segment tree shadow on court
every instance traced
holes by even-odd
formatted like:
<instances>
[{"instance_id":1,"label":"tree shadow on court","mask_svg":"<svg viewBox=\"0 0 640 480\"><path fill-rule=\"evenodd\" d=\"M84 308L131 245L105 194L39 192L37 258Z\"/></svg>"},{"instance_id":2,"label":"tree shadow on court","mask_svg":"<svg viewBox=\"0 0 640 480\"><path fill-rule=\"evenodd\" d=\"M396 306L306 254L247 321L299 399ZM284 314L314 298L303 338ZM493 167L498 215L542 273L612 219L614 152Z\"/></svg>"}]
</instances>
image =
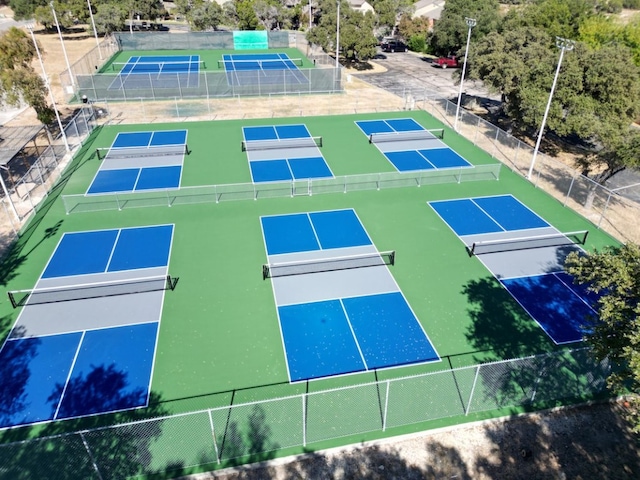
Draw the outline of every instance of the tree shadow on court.
<instances>
[{"instance_id":1,"label":"tree shadow on court","mask_svg":"<svg viewBox=\"0 0 640 480\"><path fill-rule=\"evenodd\" d=\"M471 280L464 286L462 291L467 297L469 306L468 311L472 322L466 334L467 340L476 352L494 352L496 359L503 359L516 358L541 352L549 349L550 341L538 325L517 303L503 286L493 277L487 277L476 280ZM478 358L477 361L486 361L486 358Z\"/></svg>"},{"instance_id":2,"label":"tree shadow on court","mask_svg":"<svg viewBox=\"0 0 640 480\"><path fill-rule=\"evenodd\" d=\"M0 479L89 479L126 478L155 469L151 467L154 458L153 445L163 433L164 426L162 420L137 423L128 423L136 420L166 416L170 412L159 405L163 398L152 392L150 396L150 407L107 415L95 415L76 420L61 421L35 426L5 430L0 435ZM126 374L113 370L101 381L112 381L119 385L127 383ZM88 397L95 394L89 381L84 381ZM109 428L114 424L125 424L114 428ZM29 440L35 434L38 438ZM167 464L160 467L163 471Z\"/></svg>"}]
</instances>

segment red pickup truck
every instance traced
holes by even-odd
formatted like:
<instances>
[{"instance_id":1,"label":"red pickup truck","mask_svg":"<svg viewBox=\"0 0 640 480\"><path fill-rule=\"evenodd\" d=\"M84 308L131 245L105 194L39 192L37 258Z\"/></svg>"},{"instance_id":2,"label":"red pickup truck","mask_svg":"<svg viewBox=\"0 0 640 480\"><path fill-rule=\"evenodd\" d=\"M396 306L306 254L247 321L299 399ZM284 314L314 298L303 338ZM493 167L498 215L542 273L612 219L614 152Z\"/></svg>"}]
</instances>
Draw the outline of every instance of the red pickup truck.
<instances>
[{"instance_id":1,"label":"red pickup truck","mask_svg":"<svg viewBox=\"0 0 640 480\"><path fill-rule=\"evenodd\" d=\"M435 64L439 66L444 69L449 68L456 68L460 67L457 57L453 56L448 56L446 57L440 57L436 60Z\"/></svg>"}]
</instances>

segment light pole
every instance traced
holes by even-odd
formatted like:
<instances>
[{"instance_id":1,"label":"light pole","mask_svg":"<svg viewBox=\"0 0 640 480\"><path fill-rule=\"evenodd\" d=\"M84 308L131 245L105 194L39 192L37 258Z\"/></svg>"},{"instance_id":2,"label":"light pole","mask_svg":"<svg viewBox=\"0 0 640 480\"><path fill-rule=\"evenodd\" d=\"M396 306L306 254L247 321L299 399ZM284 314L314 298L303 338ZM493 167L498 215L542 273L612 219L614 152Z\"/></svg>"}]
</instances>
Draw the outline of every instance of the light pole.
<instances>
[{"instance_id":1,"label":"light pole","mask_svg":"<svg viewBox=\"0 0 640 480\"><path fill-rule=\"evenodd\" d=\"M336 38L336 57L335 61L336 75L339 68L339 43L340 21L340 1L342 0L337 0L337 17Z\"/></svg>"},{"instance_id":2,"label":"light pole","mask_svg":"<svg viewBox=\"0 0 640 480\"><path fill-rule=\"evenodd\" d=\"M560 37L556 37L556 46L561 49L558 63L552 85L548 100L535 146L533 155L527 177L530 180L532 176L537 156L541 142L545 126L553 96L557 82L564 54L564 52L573 50L575 43L574 41L566 39Z\"/></svg>"},{"instance_id":3,"label":"light pole","mask_svg":"<svg viewBox=\"0 0 640 480\"><path fill-rule=\"evenodd\" d=\"M309 0L309 29L313 28L312 27L312 7L311 0Z\"/></svg>"},{"instance_id":4,"label":"light pole","mask_svg":"<svg viewBox=\"0 0 640 480\"><path fill-rule=\"evenodd\" d=\"M463 68L460 80L460 84L455 117L454 124L454 130L457 131L457 125L458 119L461 103L461 97L463 89L463 83L465 75L466 69L469 46L472 27L476 26L476 20L471 18L465 17L465 22L468 27L468 32L465 51L465 55L463 64Z\"/></svg>"},{"instance_id":5,"label":"light pole","mask_svg":"<svg viewBox=\"0 0 640 480\"><path fill-rule=\"evenodd\" d=\"M54 6L54 1L50 1L50 6L52 10L54 19L57 29L61 43L64 56L67 68L71 81L73 87L75 87L75 80L71 68L67 54L62 35L60 27L58 21L56 12Z\"/></svg>"},{"instance_id":6,"label":"light pole","mask_svg":"<svg viewBox=\"0 0 640 480\"><path fill-rule=\"evenodd\" d=\"M90 0L87 0L88 7L94 34L94 38L95 37L100 59L101 60L103 59L98 35L92 11Z\"/></svg>"},{"instance_id":7,"label":"light pole","mask_svg":"<svg viewBox=\"0 0 640 480\"><path fill-rule=\"evenodd\" d=\"M35 47L38 58L42 71L43 76L43 80L47 89L49 93L53 108L65 147L66 151L69 152L71 151L67 139L56 105L55 98L51 89L50 83L47 75L45 69L40 50L33 31L33 25L26 25L26 27L30 32L32 39L33 43Z\"/></svg>"}]
</instances>

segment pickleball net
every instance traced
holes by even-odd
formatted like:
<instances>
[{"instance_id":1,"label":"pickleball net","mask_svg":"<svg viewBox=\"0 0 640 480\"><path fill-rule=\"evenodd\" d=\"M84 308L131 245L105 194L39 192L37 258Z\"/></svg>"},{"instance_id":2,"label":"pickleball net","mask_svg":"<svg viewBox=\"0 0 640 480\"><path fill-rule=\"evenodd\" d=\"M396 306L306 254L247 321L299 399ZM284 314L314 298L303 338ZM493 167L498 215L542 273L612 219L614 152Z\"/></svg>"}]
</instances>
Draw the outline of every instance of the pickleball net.
<instances>
[{"instance_id":1,"label":"pickleball net","mask_svg":"<svg viewBox=\"0 0 640 480\"><path fill-rule=\"evenodd\" d=\"M430 130L420 130L396 132L387 132L373 133L369 135L369 143L375 143L410 141L440 139L444 139L444 129L434 129Z\"/></svg>"},{"instance_id":2,"label":"pickleball net","mask_svg":"<svg viewBox=\"0 0 640 480\"><path fill-rule=\"evenodd\" d=\"M187 144L179 144L175 145L142 146L132 147L121 147L113 148L105 147L96 149L96 156L100 160L108 159L149 157L189 155L190 152Z\"/></svg>"},{"instance_id":3,"label":"pickleball net","mask_svg":"<svg viewBox=\"0 0 640 480\"><path fill-rule=\"evenodd\" d=\"M287 262L264 264L262 268L263 279L306 274L317 273L351 269L395 264L395 251L387 251L375 253L307 260Z\"/></svg>"},{"instance_id":4,"label":"pickleball net","mask_svg":"<svg viewBox=\"0 0 640 480\"><path fill-rule=\"evenodd\" d=\"M587 230L581 230L581 231L547 234L528 236L488 240L475 242L468 247L469 255L478 255L492 253L548 247L555 247L585 245L589 231Z\"/></svg>"},{"instance_id":5,"label":"pickleball net","mask_svg":"<svg viewBox=\"0 0 640 480\"><path fill-rule=\"evenodd\" d=\"M277 149L295 148L322 147L323 145L323 140L321 136L314 137L306 137L287 139L252 140L246 141L247 140L242 141L241 148L243 152L250 151Z\"/></svg>"},{"instance_id":6,"label":"pickleball net","mask_svg":"<svg viewBox=\"0 0 640 480\"><path fill-rule=\"evenodd\" d=\"M226 71L237 70L271 70L285 70L292 67L302 67L304 64L302 58L283 58L281 59L268 59L258 60L244 59L234 60L230 59L224 60L218 60L218 68L228 70Z\"/></svg>"},{"instance_id":7,"label":"pickleball net","mask_svg":"<svg viewBox=\"0 0 640 480\"><path fill-rule=\"evenodd\" d=\"M67 286L8 291L7 293L12 306L16 308L23 306L71 301L151 292L167 290L174 290L179 278L165 275L152 277L128 279L108 282L97 282Z\"/></svg>"}]
</instances>

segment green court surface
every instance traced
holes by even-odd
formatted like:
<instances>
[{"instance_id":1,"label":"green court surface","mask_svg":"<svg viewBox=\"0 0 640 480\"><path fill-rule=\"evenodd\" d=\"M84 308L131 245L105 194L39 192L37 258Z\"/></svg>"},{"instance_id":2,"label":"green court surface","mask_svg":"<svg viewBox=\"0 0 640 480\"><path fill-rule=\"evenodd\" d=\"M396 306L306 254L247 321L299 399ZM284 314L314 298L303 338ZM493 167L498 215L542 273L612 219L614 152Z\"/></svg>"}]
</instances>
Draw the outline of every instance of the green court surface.
<instances>
[{"instance_id":1,"label":"green court surface","mask_svg":"<svg viewBox=\"0 0 640 480\"><path fill-rule=\"evenodd\" d=\"M298 68L314 68L313 62L306 57L299 49L293 48L278 48L276 49L236 50L232 49L224 50L200 50L196 49L190 50L133 50L120 51L113 55L98 71L98 73L118 73L128 61L131 57L148 56L160 56L165 57L173 55L182 56L190 56L197 55L204 64L200 66L201 71L224 71L224 67L220 67L219 64L225 54L242 55L246 54L277 53L286 53L290 59L300 59L302 62L302 66L298 65Z\"/></svg>"},{"instance_id":2,"label":"green court surface","mask_svg":"<svg viewBox=\"0 0 640 480\"><path fill-rule=\"evenodd\" d=\"M137 412L78 420L55 427L41 427L41 433L69 431L150 415L172 414L363 383L559 350L475 256L470 258L458 238L426 203L432 200L512 194L562 232L590 229L587 250L615 243L613 238L503 166L500 179L310 196L135 209L66 215L59 194L84 194L100 165L94 148L109 146L118 132L187 129L190 154L185 158L181 187L251 182L246 153L241 151L242 126L259 125L305 124L313 136L323 136L322 153L335 176L393 171L393 167L353 122L365 119L413 118L427 129L444 127L424 111L360 115L115 126L104 127L89 138L58 186L26 228L15 247L2 264L3 286L8 290L32 288L63 233L67 232L171 223L176 224L168 272L179 279L176 289L166 293L152 380L152 406ZM325 379L303 384L289 385L282 342L271 282L262 278L261 266L267 261L259 218L266 215L327 210L353 208L379 251L396 250L397 258L391 272L443 361L442 362ZM447 128L443 141L474 165L497 163L493 158ZM13 310L5 296L0 304L2 334L7 335L19 311ZM361 436L317 444L325 447L366 438ZM411 431L396 429L392 433Z\"/></svg>"}]
</instances>

